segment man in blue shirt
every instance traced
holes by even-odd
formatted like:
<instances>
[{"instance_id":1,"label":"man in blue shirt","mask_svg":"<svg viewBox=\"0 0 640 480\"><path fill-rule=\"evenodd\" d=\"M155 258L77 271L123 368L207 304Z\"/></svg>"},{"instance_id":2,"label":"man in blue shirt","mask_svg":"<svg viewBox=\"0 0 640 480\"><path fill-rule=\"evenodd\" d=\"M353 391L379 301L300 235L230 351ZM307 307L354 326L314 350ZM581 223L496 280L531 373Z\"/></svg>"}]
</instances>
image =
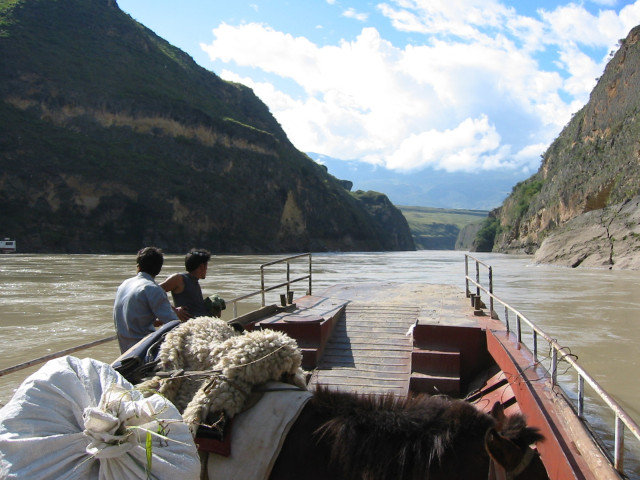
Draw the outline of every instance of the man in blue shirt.
<instances>
[{"instance_id":1,"label":"man in blue shirt","mask_svg":"<svg viewBox=\"0 0 640 480\"><path fill-rule=\"evenodd\" d=\"M161 249L154 247L146 247L139 251L136 258L137 268L137 275L124 281L117 290L114 306L113 316L121 353L123 353L148 334L154 332L156 323L165 324L173 320L178 320L180 312L174 311L164 290L155 282L155 278L159 273L162 267L164 258Z\"/></svg>"}]
</instances>

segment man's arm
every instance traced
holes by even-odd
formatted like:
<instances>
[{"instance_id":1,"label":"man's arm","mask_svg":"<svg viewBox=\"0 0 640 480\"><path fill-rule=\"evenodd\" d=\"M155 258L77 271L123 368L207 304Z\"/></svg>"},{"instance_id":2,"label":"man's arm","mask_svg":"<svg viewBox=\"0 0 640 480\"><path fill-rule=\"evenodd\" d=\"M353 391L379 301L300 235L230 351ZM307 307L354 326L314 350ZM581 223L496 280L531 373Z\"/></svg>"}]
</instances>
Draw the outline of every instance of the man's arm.
<instances>
[{"instance_id":1,"label":"man's arm","mask_svg":"<svg viewBox=\"0 0 640 480\"><path fill-rule=\"evenodd\" d=\"M159 284L165 292L180 293L184 290L184 283L183 276L178 273L170 276L161 283ZM182 307L171 307L175 313L179 318L183 322L191 318L191 316L186 308Z\"/></svg>"},{"instance_id":2,"label":"man's arm","mask_svg":"<svg viewBox=\"0 0 640 480\"><path fill-rule=\"evenodd\" d=\"M184 281L182 275L178 273L179 274L174 274L170 276L161 283L159 284L163 289L166 292L181 293L184 289Z\"/></svg>"},{"instance_id":3,"label":"man's arm","mask_svg":"<svg viewBox=\"0 0 640 480\"><path fill-rule=\"evenodd\" d=\"M173 320L178 320L180 319L170 303L166 293L157 285L150 288L145 288L146 293L150 309L159 321L163 324Z\"/></svg>"}]
</instances>

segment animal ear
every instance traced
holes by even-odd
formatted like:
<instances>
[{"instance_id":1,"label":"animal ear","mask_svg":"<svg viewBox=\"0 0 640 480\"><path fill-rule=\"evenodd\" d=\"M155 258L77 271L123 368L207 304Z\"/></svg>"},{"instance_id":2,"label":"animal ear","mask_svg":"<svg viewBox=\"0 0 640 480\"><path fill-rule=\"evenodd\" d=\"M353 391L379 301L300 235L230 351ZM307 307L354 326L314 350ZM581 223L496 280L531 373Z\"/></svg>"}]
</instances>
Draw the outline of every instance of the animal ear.
<instances>
[{"instance_id":1,"label":"animal ear","mask_svg":"<svg viewBox=\"0 0 640 480\"><path fill-rule=\"evenodd\" d=\"M492 408L490 413L492 417L496 420L496 429L501 430L504 423L506 419L503 406L500 402L495 402Z\"/></svg>"},{"instance_id":2,"label":"animal ear","mask_svg":"<svg viewBox=\"0 0 640 480\"><path fill-rule=\"evenodd\" d=\"M517 467L522 459L523 453L516 444L501 435L493 428L489 428L486 433L485 438L485 446L486 450L492 459L505 468L506 471L510 471Z\"/></svg>"}]
</instances>

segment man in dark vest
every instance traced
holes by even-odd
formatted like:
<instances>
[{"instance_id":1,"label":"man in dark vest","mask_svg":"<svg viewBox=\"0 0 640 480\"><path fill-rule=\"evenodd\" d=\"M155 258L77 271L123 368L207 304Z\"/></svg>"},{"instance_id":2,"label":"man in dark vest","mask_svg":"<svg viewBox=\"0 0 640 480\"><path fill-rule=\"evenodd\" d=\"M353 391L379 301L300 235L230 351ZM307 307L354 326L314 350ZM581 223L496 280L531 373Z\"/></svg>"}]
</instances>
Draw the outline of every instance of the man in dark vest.
<instances>
[{"instance_id":1,"label":"man in dark vest","mask_svg":"<svg viewBox=\"0 0 640 480\"><path fill-rule=\"evenodd\" d=\"M206 278L207 269L211 254L207 250L201 249L192 249L186 254L185 261L186 272L175 274L170 276L159 285L167 292L171 292L175 308L182 310L190 318L205 316L210 316L211 314L205 303L200 285L198 280Z\"/></svg>"}]
</instances>

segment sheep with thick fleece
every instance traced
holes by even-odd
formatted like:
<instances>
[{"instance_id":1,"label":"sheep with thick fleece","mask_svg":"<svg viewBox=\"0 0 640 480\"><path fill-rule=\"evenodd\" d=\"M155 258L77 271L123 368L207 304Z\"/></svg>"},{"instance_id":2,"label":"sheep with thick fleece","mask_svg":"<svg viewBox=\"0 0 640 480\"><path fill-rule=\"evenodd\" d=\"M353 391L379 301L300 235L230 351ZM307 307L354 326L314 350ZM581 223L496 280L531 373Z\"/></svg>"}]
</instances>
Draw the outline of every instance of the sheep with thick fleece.
<instances>
[{"instance_id":1,"label":"sheep with thick fleece","mask_svg":"<svg viewBox=\"0 0 640 480\"><path fill-rule=\"evenodd\" d=\"M175 404L194 434L209 412L225 412L230 418L241 411L253 387L271 380L285 381L306 389L304 374L301 368L302 355L295 340L283 333L270 330L257 330L240 334L222 320L211 317L200 317L189 321L168 333L159 351L159 368L168 371L183 369L187 371L211 371L205 380L192 380L187 377L161 380L157 378L145 383L144 387L156 389Z\"/></svg>"}]
</instances>

